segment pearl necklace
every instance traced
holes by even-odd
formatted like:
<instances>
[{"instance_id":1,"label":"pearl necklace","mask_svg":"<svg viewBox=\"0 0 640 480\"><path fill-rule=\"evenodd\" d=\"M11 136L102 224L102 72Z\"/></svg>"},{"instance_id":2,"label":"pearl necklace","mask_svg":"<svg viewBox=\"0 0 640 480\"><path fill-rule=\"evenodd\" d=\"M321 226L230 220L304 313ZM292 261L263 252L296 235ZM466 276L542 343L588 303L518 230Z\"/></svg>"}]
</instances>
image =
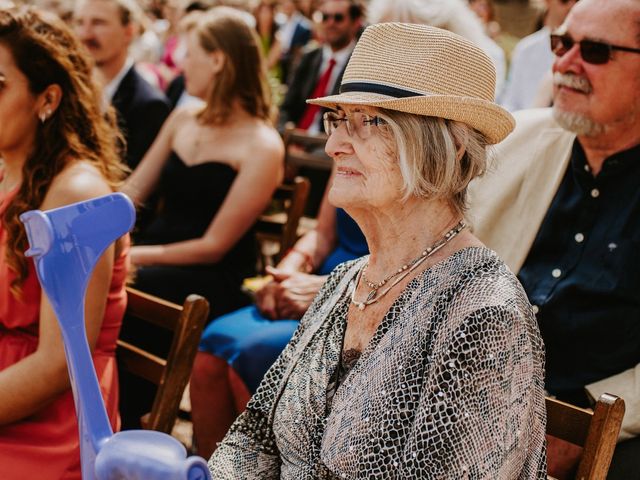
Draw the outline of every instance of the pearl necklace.
<instances>
[{"instance_id":1,"label":"pearl necklace","mask_svg":"<svg viewBox=\"0 0 640 480\"><path fill-rule=\"evenodd\" d=\"M361 312L368 306L376 302L390 291L395 286L420 265L428 258L443 247L460 233L467 226L462 220L457 225L450 230L439 240L433 245L424 250L421 255L397 269L394 273L388 276L381 281L376 283L369 281L364 274L369 264L367 262L358 273L354 287L351 294L351 301ZM355 294L361 278L371 290L367 295L365 300L361 302L355 299ZM399 275L401 275L387 287L378 294L378 290L390 280Z\"/></svg>"}]
</instances>

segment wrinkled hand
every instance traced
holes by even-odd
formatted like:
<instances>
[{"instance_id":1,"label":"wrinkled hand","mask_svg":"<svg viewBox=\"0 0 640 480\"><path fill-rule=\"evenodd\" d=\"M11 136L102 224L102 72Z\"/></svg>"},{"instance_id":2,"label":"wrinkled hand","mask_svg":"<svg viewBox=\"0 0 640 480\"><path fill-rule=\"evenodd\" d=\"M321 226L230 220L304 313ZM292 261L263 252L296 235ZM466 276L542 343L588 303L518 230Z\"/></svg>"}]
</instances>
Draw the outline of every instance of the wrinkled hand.
<instances>
[{"instance_id":1,"label":"wrinkled hand","mask_svg":"<svg viewBox=\"0 0 640 480\"><path fill-rule=\"evenodd\" d=\"M273 268L267 268L268 273L275 279L257 293L257 306L264 315L272 319L281 318L300 319L308 308L326 279L326 277L298 272L286 272Z\"/></svg>"},{"instance_id":2,"label":"wrinkled hand","mask_svg":"<svg viewBox=\"0 0 640 480\"><path fill-rule=\"evenodd\" d=\"M273 320L278 318L277 309L277 299L282 289L280 282L275 278L269 282L255 293L256 306L265 317Z\"/></svg>"}]
</instances>

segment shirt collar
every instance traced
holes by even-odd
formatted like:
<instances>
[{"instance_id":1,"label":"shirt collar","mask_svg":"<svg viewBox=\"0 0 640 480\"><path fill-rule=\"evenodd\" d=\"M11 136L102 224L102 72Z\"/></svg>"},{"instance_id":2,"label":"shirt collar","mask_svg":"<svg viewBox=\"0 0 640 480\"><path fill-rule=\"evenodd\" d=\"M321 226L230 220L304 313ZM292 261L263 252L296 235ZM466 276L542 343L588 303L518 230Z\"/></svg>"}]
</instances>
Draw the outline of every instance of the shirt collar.
<instances>
[{"instance_id":1,"label":"shirt collar","mask_svg":"<svg viewBox=\"0 0 640 480\"><path fill-rule=\"evenodd\" d=\"M133 59L128 56L123 66L116 76L104 87L104 95L107 100L111 102L122 80L129 70L133 67L134 63Z\"/></svg>"},{"instance_id":2,"label":"shirt collar","mask_svg":"<svg viewBox=\"0 0 640 480\"><path fill-rule=\"evenodd\" d=\"M323 49L323 62L328 62L330 58L334 58L336 62L336 66L340 67L344 66L350 57L351 53L355 46L355 39L352 42L342 49L334 52L329 45L324 44Z\"/></svg>"},{"instance_id":3,"label":"shirt collar","mask_svg":"<svg viewBox=\"0 0 640 480\"><path fill-rule=\"evenodd\" d=\"M616 153L606 158L599 174L598 178L606 177L621 174L627 174L631 170L638 167L640 156L640 144ZM573 145L571 156L571 164L577 178L585 178L594 179L591 173L586 159L586 155L578 139L576 138Z\"/></svg>"}]
</instances>

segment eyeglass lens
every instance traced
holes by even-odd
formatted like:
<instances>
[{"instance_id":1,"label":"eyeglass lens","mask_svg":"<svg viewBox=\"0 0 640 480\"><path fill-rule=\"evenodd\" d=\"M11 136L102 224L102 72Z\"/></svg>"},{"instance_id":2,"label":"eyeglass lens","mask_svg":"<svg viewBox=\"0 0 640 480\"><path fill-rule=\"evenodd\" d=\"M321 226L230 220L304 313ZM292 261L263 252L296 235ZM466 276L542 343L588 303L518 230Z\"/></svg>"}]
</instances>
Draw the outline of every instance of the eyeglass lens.
<instances>
[{"instance_id":1,"label":"eyeglass lens","mask_svg":"<svg viewBox=\"0 0 640 480\"><path fill-rule=\"evenodd\" d=\"M349 116L341 115L335 112L326 112L323 117L325 131L329 136L339 127L341 123L344 123L350 137L355 135L361 139L366 139L370 137L374 126L378 126L383 124L384 120L378 117L374 117L360 112L355 112Z\"/></svg>"},{"instance_id":2,"label":"eyeglass lens","mask_svg":"<svg viewBox=\"0 0 640 480\"><path fill-rule=\"evenodd\" d=\"M322 16L322 20L323 22L327 22L332 19L337 23L341 23L345 18L345 15L342 13L328 14L330 13L323 13Z\"/></svg>"},{"instance_id":3,"label":"eyeglass lens","mask_svg":"<svg viewBox=\"0 0 640 480\"><path fill-rule=\"evenodd\" d=\"M593 64L603 64L609 61L610 55L610 46L604 43L587 40L578 41L581 56L585 62ZM551 35L551 48L555 55L562 56L571 49L576 42L569 35Z\"/></svg>"},{"instance_id":4,"label":"eyeglass lens","mask_svg":"<svg viewBox=\"0 0 640 480\"><path fill-rule=\"evenodd\" d=\"M551 48L554 54L558 56L562 56L573 47L575 43L579 43L581 57L585 62L593 64L602 64L606 63L610 60L612 50L616 50L634 53L640 53L640 49L629 47L608 44L603 42L599 42L590 40L583 40L579 42L575 42L569 35L562 35L552 34L550 37Z\"/></svg>"}]
</instances>

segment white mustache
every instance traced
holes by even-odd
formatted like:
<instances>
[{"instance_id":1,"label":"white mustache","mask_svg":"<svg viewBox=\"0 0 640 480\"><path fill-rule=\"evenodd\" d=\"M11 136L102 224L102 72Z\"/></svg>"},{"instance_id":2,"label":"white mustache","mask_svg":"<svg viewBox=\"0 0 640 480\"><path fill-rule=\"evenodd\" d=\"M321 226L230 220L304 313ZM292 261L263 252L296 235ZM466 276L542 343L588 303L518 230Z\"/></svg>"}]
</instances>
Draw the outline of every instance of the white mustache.
<instances>
[{"instance_id":1,"label":"white mustache","mask_svg":"<svg viewBox=\"0 0 640 480\"><path fill-rule=\"evenodd\" d=\"M580 91L584 93L591 93L592 87L590 83L587 78L576 74L571 73L567 73L563 74L558 72L556 72L553 77L553 81L555 86L563 86L574 89Z\"/></svg>"}]
</instances>

